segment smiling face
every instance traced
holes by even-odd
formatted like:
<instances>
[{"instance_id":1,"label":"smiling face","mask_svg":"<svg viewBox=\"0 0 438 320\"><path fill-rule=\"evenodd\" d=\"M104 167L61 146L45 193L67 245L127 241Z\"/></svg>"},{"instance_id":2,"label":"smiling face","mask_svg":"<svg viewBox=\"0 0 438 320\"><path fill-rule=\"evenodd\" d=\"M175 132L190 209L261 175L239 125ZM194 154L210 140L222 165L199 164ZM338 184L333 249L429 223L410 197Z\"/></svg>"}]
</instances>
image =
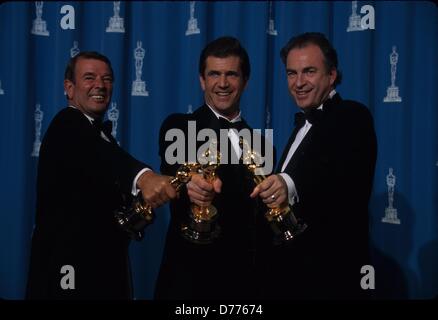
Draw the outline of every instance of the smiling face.
<instances>
[{"instance_id":1,"label":"smiling face","mask_svg":"<svg viewBox=\"0 0 438 320\"><path fill-rule=\"evenodd\" d=\"M324 57L322 52L319 47L313 44L310 44L304 47L292 49L287 56L286 68L289 92L293 96L298 107L304 110L320 106L328 97L330 91L334 88L333 84L337 75L336 69L328 70L324 63Z\"/></svg>"},{"instance_id":2,"label":"smiling face","mask_svg":"<svg viewBox=\"0 0 438 320\"><path fill-rule=\"evenodd\" d=\"M99 118L103 116L107 109L111 99L113 82L113 77L110 69L104 61L93 59L79 58L76 63L74 73L74 82L68 79L64 80L64 87L68 97L69 103L88 115L93 118Z\"/></svg>"},{"instance_id":3,"label":"smiling face","mask_svg":"<svg viewBox=\"0 0 438 320\"><path fill-rule=\"evenodd\" d=\"M204 91L205 102L213 108L217 112L230 120L239 114L239 108L240 98L247 84L247 80L243 78L240 62L240 58L236 56L232 56L221 58L210 56L206 58L206 66L204 72L200 77L201 86Z\"/></svg>"}]
</instances>

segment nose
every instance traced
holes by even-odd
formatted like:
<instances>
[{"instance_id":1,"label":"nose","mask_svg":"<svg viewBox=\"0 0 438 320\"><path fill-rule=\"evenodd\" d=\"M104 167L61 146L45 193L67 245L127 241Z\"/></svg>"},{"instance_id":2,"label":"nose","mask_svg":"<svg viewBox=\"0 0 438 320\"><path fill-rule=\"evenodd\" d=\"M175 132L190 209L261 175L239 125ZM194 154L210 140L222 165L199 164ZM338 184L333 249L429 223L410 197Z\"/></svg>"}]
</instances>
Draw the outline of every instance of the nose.
<instances>
[{"instance_id":1,"label":"nose","mask_svg":"<svg viewBox=\"0 0 438 320\"><path fill-rule=\"evenodd\" d=\"M221 75L219 81L219 86L222 87L226 87L228 86L228 82L227 77L226 75Z\"/></svg>"},{"instance_id":2,"label":"nose","mask_svg":"<svg viewBox=\"0 0 438 320\"><path fill-rule=\"evenodd\" d=\"M303 73L298 73L296 77L296 80L295 85L298 87L300 87L304 85L305 81L304 82L304 77Z\"/></svg>"},{"instance_id":3,"label":"nose","mask_svg":"<svg viewBox=\"0 0 438 320\"><path fill-rule=\"evenodd\" d=\"M104 86L104 81L102 77L96 77L95 81L94 82L94 86L98 88L103 88Z\"/></svg>"}]
</instances>

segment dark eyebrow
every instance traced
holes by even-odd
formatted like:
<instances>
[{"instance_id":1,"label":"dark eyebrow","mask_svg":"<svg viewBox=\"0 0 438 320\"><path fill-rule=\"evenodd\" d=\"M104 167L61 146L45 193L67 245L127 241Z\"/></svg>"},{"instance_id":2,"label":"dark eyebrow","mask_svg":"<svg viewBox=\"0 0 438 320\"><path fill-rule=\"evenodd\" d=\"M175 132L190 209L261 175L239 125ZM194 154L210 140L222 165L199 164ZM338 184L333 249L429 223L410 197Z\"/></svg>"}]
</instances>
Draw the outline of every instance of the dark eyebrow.
<instances>
[{"instance_id":1,"label":"dark eyebrow","mask_svg":"<svg viewBox=\"0 0 438 320\"><path fill-rule=\"evenodd\" d=\"M211 70L206 74L211 75L218 75L221 73L219 71L215 70Z\"/></svg>"},{"instance_id":2,"label":"dark eyebrow","mask_svg":"<svg viewBox=\"0 0 438 320\"><path fill-rule=\"evenodd\" d=\"M303 70L303 72L314 71L318 70L317 69L316 67L310 66L309 67L305 67Z\"/></svg>"},{"instance_id":3,"label":"dark eyebrow","mask_svg":"<svg viewBox=\"0 0 438 320\"><path fill-rule=\"evenodd\" d=\"M96 77L97 75L95 73L91 72L87 72L83 74L82 77L91 76ZM108 73L101 76L103 78L108 78L108 77L112 79L113 79L113 77L111 73Z\"/></svg>"},{"instance_id":4,"label":"dark eyebrow","mask_svg":"<svg viewBox=\"0 0 438 320\"><path fill-rule=\"evenodd\" d=\"M87 76L91 75L92 76L96 76L96 74L92 72L87 72L83 74L83 76Z\"/></svg>"},{"instance_id":5,"label":"dark eyebrow","mask_svg":"<svg viewBox=\"0 0 438 320\"><path fill-rule=\"evenodd\" d=\"M226 74L228 76L238 76L239 74L239 72L235 71L227 71Z\"/></svg>"},{"instance_id":6,"label":"dark eyebrow","mask_svg":"<svg viewBox=\"0 0 438 320\"><path fill-rule=\"evenodd\" d=\"M224 74L227 76L238 76L241 74L237 71L231 70L230 71L226 71ZM206 74L211 75L219 75L223 74L223 73L217 70L211 70Z\"/></svg>"}]
</instances>

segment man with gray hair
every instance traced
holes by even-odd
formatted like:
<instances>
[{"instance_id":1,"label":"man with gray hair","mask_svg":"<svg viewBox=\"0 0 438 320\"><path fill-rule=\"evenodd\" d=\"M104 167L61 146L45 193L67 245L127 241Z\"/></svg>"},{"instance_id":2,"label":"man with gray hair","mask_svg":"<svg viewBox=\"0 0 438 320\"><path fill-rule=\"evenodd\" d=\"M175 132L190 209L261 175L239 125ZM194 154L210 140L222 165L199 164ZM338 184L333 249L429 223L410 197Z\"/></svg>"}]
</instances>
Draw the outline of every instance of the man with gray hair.
<instances>
[{"instance_id":1,"label":"man with gray hair","mask_svg":"<svg viewBox=\"0 0 438 320\"><path fill-rule=\"evenodd\" d=\"M283 207L291 204L294 214L308 225L307 229L287 246L274 248L270 257L264 260L271 262L271 278L265 291L270 298L362 298L365 292L361 287L361 267L368 264L368 204L372 187L376 159L377 145L372 116L368 109L358 102L342 99L335 89L341 80L336 51L322 33L304 33L291 39L281 51L281 58L285 65L289 92L302 112L296 113L295 126L280 160L276 174L269 177L255 188L251 196L260 196L268 207Z\"/></svg>"}]
</instances>

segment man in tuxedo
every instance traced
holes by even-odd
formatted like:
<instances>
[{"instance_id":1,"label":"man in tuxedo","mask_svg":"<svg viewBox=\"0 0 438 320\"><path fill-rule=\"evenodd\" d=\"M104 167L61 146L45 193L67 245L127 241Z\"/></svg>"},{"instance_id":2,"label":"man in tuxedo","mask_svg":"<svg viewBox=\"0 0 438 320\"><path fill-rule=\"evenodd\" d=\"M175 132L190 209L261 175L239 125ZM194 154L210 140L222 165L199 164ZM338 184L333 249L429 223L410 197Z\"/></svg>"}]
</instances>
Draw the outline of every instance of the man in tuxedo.
<instances>
[{"instance_id":1,"label":"man in tuxedo","mask_svg":"<svg viewBox=\"0 0 438 320\"><path fill-rule=\"evenodd\" d=\"M155 173L145 164L135 159L119 147L111 133L111 129L101 123L111 99L114 78L111 64L108 58L96 52L82 52L70 60L65 72L64 86L69 106L60 111L53 119L42 141L38 166L36 219L33 233L27 291L27 299L128 299L132 297L131 282L128 253L129 238L128 233L119 226L114 216L114 211L124 204L123 199L132 196L141 191L143 199L154 208L177 196L169 182L169 178Z\"/></svg>"},{"instance_id":2,"label":"man in tuxedo","mask_svg":"<svg viewBox=\"0 0 438 320\"><path fill-rule=\"evenodd\" d=\"M240 113L240 99L249 79L250 71L250 64L248 55L237 39L230 37L221 37L208 44L201 53L199 63L199 80L204 93L205 104L190 114L171 114L162 124L159 138L161 162L161 170L163 174L174 175L181 164L170 161L168 149L172 143L166 137L172 128L181 130L186 138L184 152L186 162L190 159L189 140L197 139L189 135L189 125L196 125L196 135L203 129L210 129L214 131L220 144L220 129L237 129L225 131L225 140L228 144L229 158L222 153L221 164L217 170L217 177L212 184L198 174L193 175L191 180L181 192L180 198L171 202L171 218L164 251L162 264L157 282L155 294L155 299L238 299L256 297L258 293L258 276L257 263L261 246L271 241L271 234L263 215L265 208L262 202L249 197L254 186L252 177L240 158L241 153L237 131L250 128ZM220 234L209 243L201 244L194 243L182 236L182 227L189 219L191 203L207 207L211 202L217 209L217 222L220 228ZM195 153L202 143L198 143ZM241 161L231 162L233 158ZM191 156L196 159L196 153Z\"/></svg>"},{"instance_id":3,"label":"man in tuxedo","mask_svg":"<svg viewBox=\"0 0 438 320\"><path fill-rule=\"evenodd\" d=\"M259 195L269 207L281 207L291 205L294 214L308 225L307 229L286 246L272 248L270 259L273 277L266 288L267 296L273 298L365 298L365 291L361 289L361 266L368 264L368 204L372 187L375 166L377 145L372 116L367 108L358 102L342 99L335 89L341 80L336 51L322 33L305 33L291 39L281 51L281 57L285 65L289 91L301 111L296 115L295 128L282 155L277 172L255 188L251 197Z\"/></svg>"}]
</instances>

